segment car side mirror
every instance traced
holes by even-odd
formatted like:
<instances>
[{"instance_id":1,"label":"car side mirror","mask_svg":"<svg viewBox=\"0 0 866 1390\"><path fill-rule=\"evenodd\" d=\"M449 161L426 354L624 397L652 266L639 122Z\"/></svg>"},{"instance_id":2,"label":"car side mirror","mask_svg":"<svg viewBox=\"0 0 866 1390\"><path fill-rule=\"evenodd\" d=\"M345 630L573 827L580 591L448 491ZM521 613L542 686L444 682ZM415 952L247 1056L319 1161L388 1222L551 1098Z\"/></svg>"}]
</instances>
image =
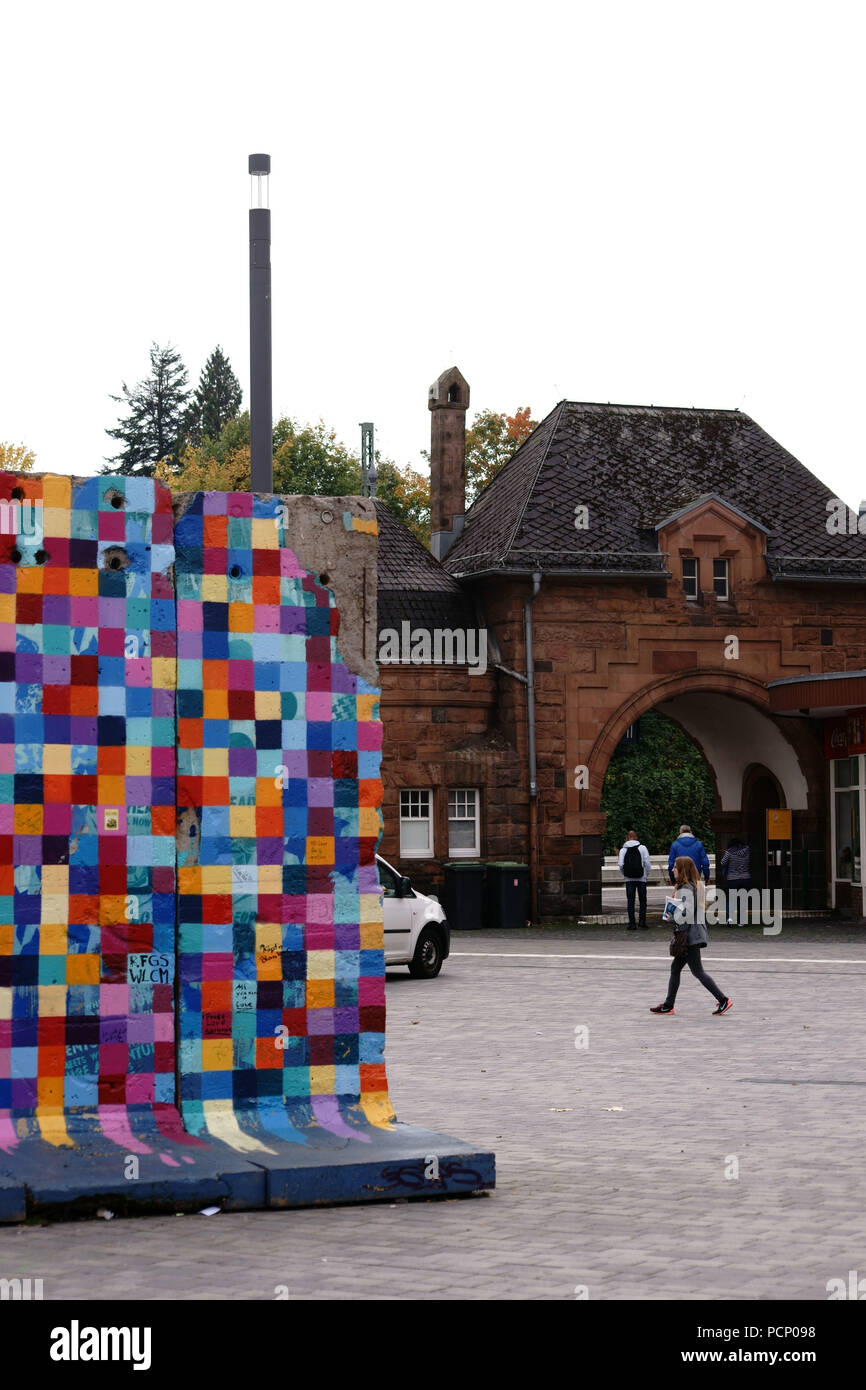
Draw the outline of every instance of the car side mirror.
<instances>
[{"instance_id":1,"label":"car side mirror","mask_svg":"<svg viewBox=\"0 0 866 1390\"><path fill-rule=\"evenodd\" d=\"M400 881L400 896L402 897L411 895L412 887L410 879L405 876L401 876Z\"/></svg>"}]
</instances>

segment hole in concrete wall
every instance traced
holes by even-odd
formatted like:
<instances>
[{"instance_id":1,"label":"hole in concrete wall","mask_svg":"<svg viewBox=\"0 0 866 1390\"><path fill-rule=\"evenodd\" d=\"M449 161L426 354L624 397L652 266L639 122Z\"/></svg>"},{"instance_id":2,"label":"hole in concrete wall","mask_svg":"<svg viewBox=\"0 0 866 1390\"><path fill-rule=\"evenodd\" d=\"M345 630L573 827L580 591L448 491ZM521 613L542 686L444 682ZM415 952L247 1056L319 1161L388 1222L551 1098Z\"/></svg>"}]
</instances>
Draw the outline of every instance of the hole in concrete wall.
<instances>
[{"instance_id":1,"label":"hole in concrete wall","mask_svg":"<svg viewBox=\"0 0 866 1390\"><path fill-rule=\"evenodd\" d=\"M107 548L103 553L103 568L108 570L117 571L125 569L129 567L131 562L128 554L124 548L119 546L112 546Z\"/></svg>"},{"instance_id":2,"label":"hole in concrete wall","mask_svg":"<svg viewBox=\"0 0 866 1390\"><path fill-rule=\"evenodd\" d=\"M23 500L25 495L23 489L19 487L17 487L11 490L11 498L15 500Z\"/></svg>"},{"instance_id":3,"label":"hole in concrete wall","mask_svg":"<svg viewBox=\"0 0 866 1390\"><path fill-rule=\"evenodd\" d=\"M237 579L241 577L242 571L240 566L235 564L231 566L229 573L233 579Z\"/></svg>"},{"instance_id":4,"label":"hole in concrete wall","mask_svg":"<svg viewBox=\"0 0 866 1390\"><path fill-rule=\"evenodd\" d=\"M120 509L124 504L124 497L117 489L109 489L104 495L106 501L115 509Z\"/></svg>"},{"instance_id":5,"label":"hole in concrete wall","mask_svg":"<svg viewBox=\"0 0 866 1390\"><path fill-rule=\"evenodd\" d=\"M19 563L23 557L21 551L15 546L10 553L12 562L15 564Z\"/></svg>"},{"instance_id":6,"label":"hole in concrete wall","mask_svg":"<svg viewBox=\"0 0 866 1390\"><path fill-rule=\"evenodd\" d=\"M319 582L324 586L328 586L330 583L330 577L327 571L325 571L319 574Z\"/></svg>"},{"instance_id":7,"label":"hole in concrete wall","mask_svg":"<svg viewBox=\"0 0 866 1390\"><path fill-rule=\"evenodd\" d=\"M50 557L48 552L43 549L35 551L35 559L38 565L44 565Z\"/></svg>"}]
</instances>

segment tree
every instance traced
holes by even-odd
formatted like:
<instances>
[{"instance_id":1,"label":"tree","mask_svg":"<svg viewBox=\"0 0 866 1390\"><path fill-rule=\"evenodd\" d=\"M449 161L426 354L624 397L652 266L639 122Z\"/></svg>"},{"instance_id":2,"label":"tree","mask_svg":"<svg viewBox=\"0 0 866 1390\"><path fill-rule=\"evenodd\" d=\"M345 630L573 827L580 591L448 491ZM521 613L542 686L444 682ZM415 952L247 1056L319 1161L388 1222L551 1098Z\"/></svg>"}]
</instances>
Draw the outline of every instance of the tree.
<instances>
[{"instance_id":1,"label":"tree","mask_svg":"<svg viewBox=\"0 0 866 1390\"><path fill-rule=\"evenodd\" d=\"M377 497L383 501L394 515L428 548L430 543L430 478L416 471L409 466L401 467L388 460L379 460L377 454Z\"/></svg>"},{"instance_id":2,"label":"tree","mask_svg":"<svg viewBox=\"0 0 866 1390\"><path fill-rule=\"evenodd\" d=\"M22 443L0 442L0 472L23 473L32 471L36 460L35 452Z\"/></svg>"},{"instance_id":3,"label":"tree","mask_svg":"<svg viewBox=\"0 0 866 1390\"><path fill-rule=\"evenodd\" d=\"M194 446L199 446L203 437L217 439L225 425L239 415L242 398L242 389L228 359L218 345L208 358L201 372L198 385L190 401L183 427L185 434Z\"/></svg>"},{"instance_id":4,"label":"tree","mask_svg":"<svg viewBox=\"0 0 866 1390\"><path fill-rule=\"evenodd\" d=\"M187 370L178 351L169 345L161 347L154 342L150 349L150 374L131 390L122 382L122 396L111 396L112 400L127 407L127 414L106 434L122 443L123 447L119 453L108 460L110 467L103 472L115 472L128 476L153 476L156 464L163 459L179 460L186 408L189 398Z\"/></svg>"},{"instance_id":5,"label":"tree","mask_svg":"<svg viewBox=\"0 0 866 1390\"><path fill-rule=\"evenodd\" d=\"M466 469L467 506L470 505L512 456L536 426L537 422L531 419L531 407L521 407L512 416L487 409L477 413L466 435L465 463Z\"/></svg>"},{"instance_id":6,"label":"tree","mask_svg":"<svg viewBox=\"0 0 866 1390\"><path fill-rule=\"evenodd\" d=\"M715 842L710 820L715 807L713 780L698 746L675 724L653 710L639 719L638 741L634 744L620 743L610 761L603 786L601 809L606 813L605 854L615 853L622 845L628 830L634 828L652 853L665 853L677 835L681 823L687 821L709 851L713 853Z\"/></svg>"},{"instance_id":7,"label":"tree","mask_svg":"<svg viewBox=\"0 0 866 1390\"><path fill-rule=\"evenodd\" d=\"M303 425L285 415L276 421L273 432L274 450L274 489L275 493L319 495L356 495L362 488L359 454L349 450L321 420L315 425ZM166 458L156 468L156 477L175 491L245 491L250 489L250 416L246 412L225 423L216 437L203 436L199 445L187 443L177 464ZM378 480L376 493L424 544L429 544L429 479L408 467L403 468L377 455Z\"/></svg>"},{"instance_id":8,"label":"tree","mask_svg":"<svg viewBox=\"0 0 866 1390\"><path fill-rule=\"evenodd\" d=\"M337 440L335 431L327 427L321 419L316 425L301 425L288 417L282 417L274 426L274 491L287 494L330 495L351 495L361 492L361 472L359 456Z\"/></svg>"}]
</instances>

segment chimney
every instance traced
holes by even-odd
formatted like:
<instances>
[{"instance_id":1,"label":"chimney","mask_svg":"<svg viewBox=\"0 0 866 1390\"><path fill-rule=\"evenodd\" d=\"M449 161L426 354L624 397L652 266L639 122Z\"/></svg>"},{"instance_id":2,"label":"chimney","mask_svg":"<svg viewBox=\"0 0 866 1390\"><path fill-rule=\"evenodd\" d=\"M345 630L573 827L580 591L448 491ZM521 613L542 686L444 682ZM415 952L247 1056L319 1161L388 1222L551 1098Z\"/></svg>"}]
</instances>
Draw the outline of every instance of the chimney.
<instances>
[{"instance_id":1,"label":"chimney","mask_svg":"<svg viewBox=\"0 0 866 1390\"><path fill-rule=\"evenodd\" d=\"M463 528L465 516L465 422L470 393L468 384L458 369L453 367L441 375L429 390L428 406L431 412L431 551L439 561L444 558Z\"/></svg>"}]
</instances>

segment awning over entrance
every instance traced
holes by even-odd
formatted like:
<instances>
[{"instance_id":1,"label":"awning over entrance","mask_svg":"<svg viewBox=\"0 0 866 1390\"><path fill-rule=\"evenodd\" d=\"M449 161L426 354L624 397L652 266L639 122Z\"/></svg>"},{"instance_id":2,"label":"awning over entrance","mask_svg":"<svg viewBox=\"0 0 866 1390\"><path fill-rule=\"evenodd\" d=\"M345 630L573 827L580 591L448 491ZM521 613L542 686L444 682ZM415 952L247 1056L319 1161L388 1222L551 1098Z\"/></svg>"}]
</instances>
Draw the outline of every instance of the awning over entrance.
<instances>
[{"instance_id":1,"label":"awning over entrance","mask_svg":"<svg viewBox=\"0 0 866 1390\"><path fill-rule=\"evenodd\" d=\"M833 673L787 678L769 683L770 711L777 714L797 713L819 718L827 718L866 705L866 669L851 672Z\"/></svg>"}]
</instances>

